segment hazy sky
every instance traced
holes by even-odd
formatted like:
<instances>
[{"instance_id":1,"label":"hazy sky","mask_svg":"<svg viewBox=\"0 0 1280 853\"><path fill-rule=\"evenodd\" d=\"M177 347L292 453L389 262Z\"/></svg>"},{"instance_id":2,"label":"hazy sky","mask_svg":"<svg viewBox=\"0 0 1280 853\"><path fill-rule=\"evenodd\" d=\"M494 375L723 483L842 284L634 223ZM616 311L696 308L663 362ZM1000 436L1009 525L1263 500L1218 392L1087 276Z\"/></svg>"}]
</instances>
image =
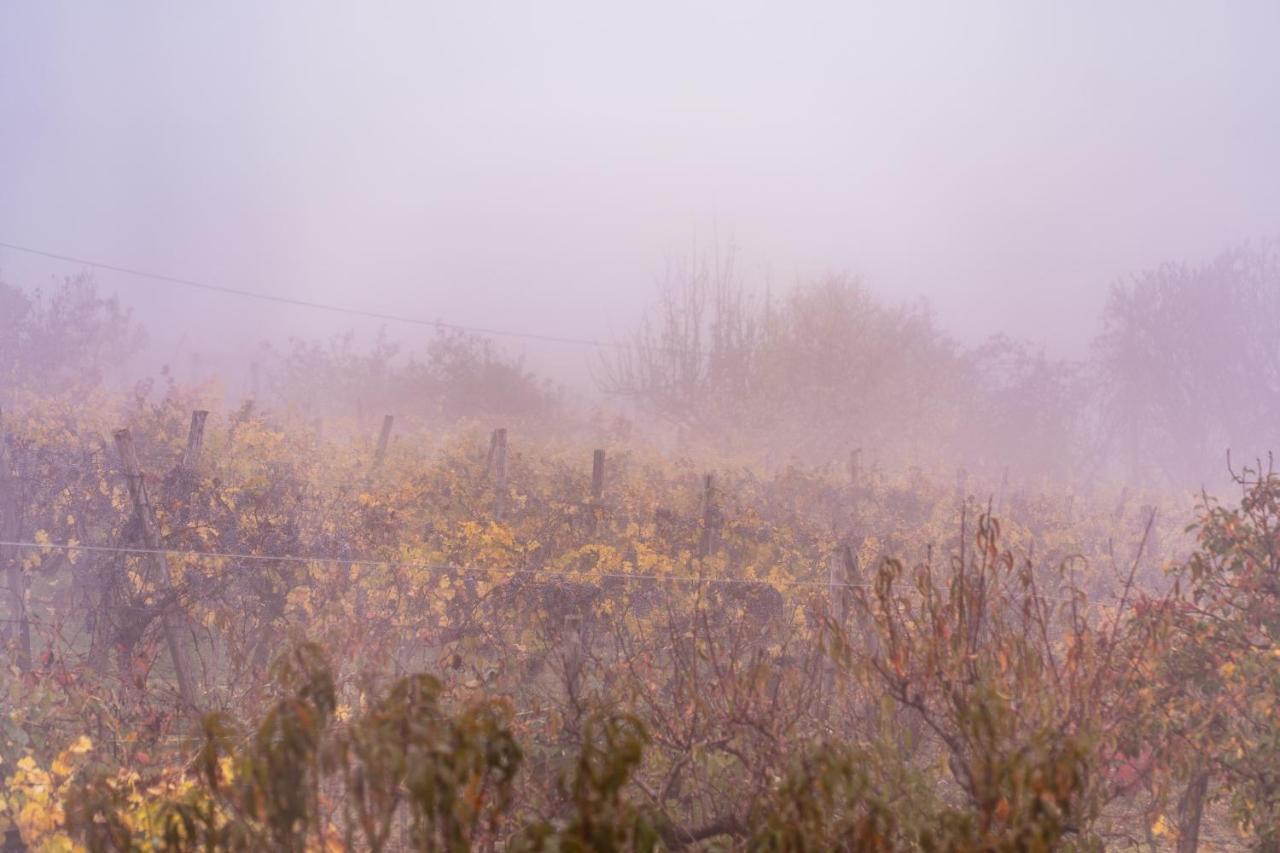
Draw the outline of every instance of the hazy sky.
<instances>
[{"instance_id":1,"label":"hazy sky","mask_svg":"<svg viewBox=\"0 0 1280 853\"><path fill-rule=\"evenodd\" d=\"M747 278L779 287L827 272L851 272L891 299L929 298L942 322L969 338L1008 328L1063 353L1077 353L1093 328L1107 288L1116 278L1166 259L1200 259L1230 244L1280 235L1280 2L1210 2L763 4L738 2L148 3L7 1L0 8L0 239L195 278L419 316L551 333L609 337L622 332L650 299L666 259L714 236L735 243ZM332 318L156 289L104 273L102 281L132 300L151 293L160 311L186 309L199 334L271 327L276 338L332 327ZM0 276L27 285L68 268L0 252Z\"/></svg>"}]
</instances>

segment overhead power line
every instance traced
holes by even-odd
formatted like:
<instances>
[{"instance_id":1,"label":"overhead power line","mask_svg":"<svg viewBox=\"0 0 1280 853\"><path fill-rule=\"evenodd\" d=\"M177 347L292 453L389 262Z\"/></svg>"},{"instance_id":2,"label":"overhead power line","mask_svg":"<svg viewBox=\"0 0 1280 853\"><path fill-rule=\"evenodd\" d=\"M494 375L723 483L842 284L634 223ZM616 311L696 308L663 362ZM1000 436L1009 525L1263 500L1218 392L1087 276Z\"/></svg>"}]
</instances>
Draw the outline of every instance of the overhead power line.
<instances>
[{"instance_id":1,"label":"overhead power line","mask_svg":"<svg viewBox=\"0 0 1280 853\"><path fill-rule=\"evenodd\" d=\"M430 320L260 292L142 270L27 246L0 241L0 247L24 253L136 277L160 281L200 290L281 304L392 322L502 337L607 349L620 349L625 346L620 343L545 334L471 326L440 320Z\"/></svg>"}]
</instances>

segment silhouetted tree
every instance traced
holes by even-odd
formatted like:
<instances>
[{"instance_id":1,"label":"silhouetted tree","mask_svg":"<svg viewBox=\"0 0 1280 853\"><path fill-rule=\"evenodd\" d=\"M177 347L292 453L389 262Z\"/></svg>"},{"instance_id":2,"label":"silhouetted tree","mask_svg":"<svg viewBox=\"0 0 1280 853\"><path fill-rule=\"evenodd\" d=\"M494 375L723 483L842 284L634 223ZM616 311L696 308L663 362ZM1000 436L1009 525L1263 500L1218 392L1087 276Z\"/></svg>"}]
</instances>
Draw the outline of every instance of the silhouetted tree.
<instances>
[{"instance_id":1,"label":"silhouetted tree","mask_svg":"<svg viewBox=\"0 0 1280 853\"><path fill-rule=\"evenodd\" d=\"M1100 383L1100 410L1105 446L1124 460L1133 476L1154 470L1182 478L1221 468L1224 450L1255 451L1252 443L1273 432L1280 417L1280 260L1274 248L1231 250L1200 267L1166 264L1114 287L1106 308L1103 331L1094 344Z\"/></svg>"},{"instance_id":2,"label":"silhouetted tree","mask_svg":"<svg viewBox=\"0 0 1280 853\"><path fill-rule=\"evenodd\" d=\"M64 280L51 291L30 293L0 282L0 391L11 392L21 388L38 389L45 394L95 386L102 381L104 368L136 352L142 342L142 333L133 322L129 311L121 307L115 298L101 297L92 278L86 274Z\"/></svg>"}]
</instances>

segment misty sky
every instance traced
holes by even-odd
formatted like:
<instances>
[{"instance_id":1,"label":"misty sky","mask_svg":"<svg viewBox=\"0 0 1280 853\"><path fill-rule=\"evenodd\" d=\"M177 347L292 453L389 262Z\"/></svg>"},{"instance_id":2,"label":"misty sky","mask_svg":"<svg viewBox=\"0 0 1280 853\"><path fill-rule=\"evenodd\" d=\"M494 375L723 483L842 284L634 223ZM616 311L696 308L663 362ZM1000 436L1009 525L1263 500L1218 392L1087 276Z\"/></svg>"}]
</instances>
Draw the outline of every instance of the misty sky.
<instances>
[{"instance_id":1,"label":"misty sky","mask_svg":"<svg viewBox=\"0 0 1280 853\"><path fill-rule=\"evenodd\" d=\"M781 289L801 278L846 271L893 300L929 298L942 322L970 340L1006 328L1062 354L1080 353L1112 281L1166 259L1200 260L1226 246L1280 235L1280 3L637 3L61 3L8 1L0 9L0 239L194 278L424 317L558 334L616 337L649 301L667 259L715 239L736 244L745 278ZM165 327L194 330L190 341L230 340L228 329L279 339L343 326L331 317L181 293L103 273L100 280L132 302L150 298L152 313L188 310ZM0 251L0 277L35 285L71 268ZM537 345L517 345L538 363Z\"/></svg>"}]
</instances>

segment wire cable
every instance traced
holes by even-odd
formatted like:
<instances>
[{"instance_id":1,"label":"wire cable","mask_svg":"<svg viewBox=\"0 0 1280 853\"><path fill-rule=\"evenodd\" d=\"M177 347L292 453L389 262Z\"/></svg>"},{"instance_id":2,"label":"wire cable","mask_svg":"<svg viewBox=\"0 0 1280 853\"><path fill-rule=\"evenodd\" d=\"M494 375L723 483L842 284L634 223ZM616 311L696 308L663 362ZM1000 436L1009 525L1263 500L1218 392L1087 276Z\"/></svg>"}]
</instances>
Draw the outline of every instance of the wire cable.
<instances>
[{"instance_id":1,"label":"wire cable","mask_svg":"<svg viewBox=\"0 0 1280 853\"><path fill-rule=\"evenodd\" d=\"M716 586L740 586L806 588L829 590L852 589L874 589L874 584L833 582L824 580L737 578L690 575L666 575L619 572L570 572L551 569L466 566L444 563L364 559L327 556L272 555L198 551L183 549L153 549L125 546L96 545L65 542L45 543L30 541L0 540L0 546L27 549L59 550L64 552L111 553L140 556L193 557L244 562L331 563L363 568L414 569L435 572L451 572L462 575L518 576L582 582L598 579L611 579ZM1036 598L1062 603L1075 602L1076 598L1041 594Z\"/></svg>"},{"instance_id":2,"label":"wire cable","mask_svg":"<svg viewBox=\"0 0 1280 853\"><path fill-rule=\"evenodd\" d=\"M361 568L400 568L479 575L503 575L545 577L561 580L576 580L611 579L717 585L810 587L826 589L839 588L871 588L870 584L835 584L825 581L809 581L794 579L774 581L752 578L733 578L690 575L667 575L614 572L579 573L548 569L465 566L443 563L363 559L326 556L272 555L198 551L181 549L162 549L71 543L45 543L29 541L0 541L0 547L53 550L66 552L111 553L142 556L191 557L246 562L282 562L298 564L319 563L338 563Z\"/></svg>"},{"instance_id":3,"label":"wire cable","mask_svg":"<svg viewBox=\"0 0 1280 853\"><path fill-rule=\"evenodd\" d=\"M607 349L626 349L626 344L588 339L465 325L441 320L431 320L278 295L198 281L192 279L147 271L7 242L0 240L0 247L15 251L137 277L170 283L201 290L287 305L392 322L502 337Z\"/></svg>"}]
</instances>

